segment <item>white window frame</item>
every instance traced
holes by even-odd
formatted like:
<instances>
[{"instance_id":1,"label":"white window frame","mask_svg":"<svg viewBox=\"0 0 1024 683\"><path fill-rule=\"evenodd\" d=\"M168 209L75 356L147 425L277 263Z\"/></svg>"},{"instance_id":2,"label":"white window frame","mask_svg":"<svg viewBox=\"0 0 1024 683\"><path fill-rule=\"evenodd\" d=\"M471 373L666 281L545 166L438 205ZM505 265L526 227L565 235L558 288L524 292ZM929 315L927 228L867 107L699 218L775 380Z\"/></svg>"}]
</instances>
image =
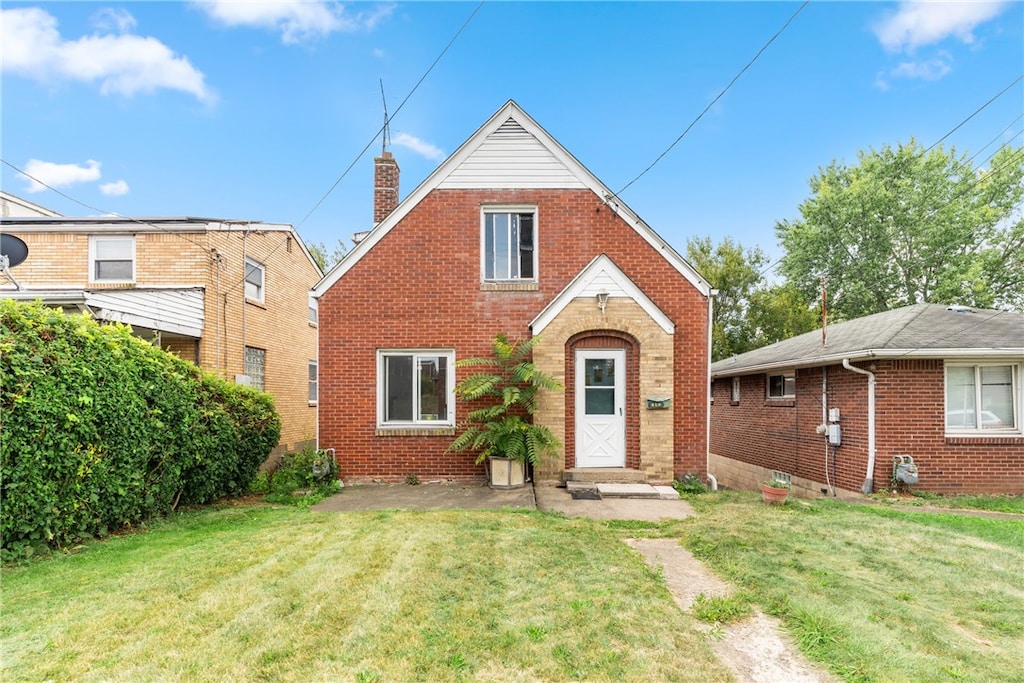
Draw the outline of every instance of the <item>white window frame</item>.
<instances>
[{"instance_id":1,"label":"white window frame","mask_svg":"<svg viewBox=\"0 0 1024 683\"><path fill-rule=\"evenodd\" d=\"M783 400L794 399L796 396L796 374L795 370L785 370L766 374L766 395L769 400ZM772 377L783 377L783 394L774 396L771 392Z\"/></svg>"},{"instance_id":2,"label":"white window frame","mask_svg":"<svg viewBox=\"0 0 1024 683\"><path fill-rule=\"evenodd\" d=\"M539 213L536 205L488 205L482 207L480 229L480 270L481 282L487 283L504 282L513 282L534 283L538 282L538 254ZM533 242L532 265L533 273L531 277L487 277L487 249L486 244L487 216L496 214L531 214L533 218ZM509 245L510 263L512 254L511 245ZM519 250L519 244L515 248Z\"/></svg>"},{"instance_id":3,"label":"white window frame","mask_svg":"<svg viewBox=\"0 0 1024 683\"><path fill-rule=\"evenodd\" d=\"M89 282L104 283L134 283L136 279L136 240L134 235L95 235L89 237ZM130 241L131 253L131 275L130 279L118 278L98 278L96 273L97 255L97 246L102 243L107 243L117 241Z\"/></svg>"},{"instance_id":4,"label":"white window frame","mask_svg":"<svg viewBox=\"0 0 1024 683\"><path fill-rule=\"evenodd\" d=\"M316 405L318 402L318 361L315 359L309 359L308 364L309 386L308 396L309 395L308 401L310 405Z\"/></svg>"},{"instance_id":5,"label":"white window frame","mask_svg":"<svg viewBox=\"0 0 1024 683\"><path fill-rule=\"evenodd\" d=\"M309 311L309 323L314 326L318 326L318 300L311 292L308 299Z\"/></svg>"},{"instance_id":6,"label":"white window frame","mask_svg":"<svg viewBox=\"0 0 1024 683\"><path fill-rule=\"evenodd\" d=\"M943 373L943 387L944 411L942 417L945 436L989 436L994 437L1019 435L1024 434L1022 427L1022 404L1024 404L1024 390L1021 378L1024 371L1024 364L1011 362L1007 360L995 361L945 361ZM985 410L982 399L981 367L1009 367L1011 371L1011 396L1014 425L1000 428L979 428L976 423L974 427L961 428L948 426L949 404L949 368L974 368L975 412L980 413Z\"/></svg>"},{"instance_id":7,"label":"white window frame","mask_svg":"<svg viewBox=\"0 0 1024 683\"><path fill-rule=\"evenodd\" d=\"M740 393L741 381L739 376L735 376L731 378L730 395L730 403L735 404L739 404L741 392Z\"/></svg>"},{"instance_id":8,"label":"white window frame","mask_svg":"<svg viewBox=\"0 0 1024 683\"><path fill-rule=\"evenodd\" d=\"M377 423L379 428L452 428L455 424L455 352L451 349L387 349L377 351ZM420 358L431 357L446 357L447 371L446 375L448 415L446 419L422 419L416 416L421 415L418 403L420 393L412 391L412 420L394 420L386 421L385 405L387 400L387 383L385 359L389 357L409 357L413 358L414 376Z\"/></svg>"},{"instance_id":9,"label":"white window frame","mask_svg":"<svg viewBox=\"0 0 1024 683\"><path fill-rule=\"evenodd\" d=\"M246 299L260 303L264 303L265 299L266 281L266 270L265 265L253 259L246 257L244 271L244 286ZM249 280L250 269L257 270L260 274L260 284L251 283Z\"/></svg>"}]
</instances>

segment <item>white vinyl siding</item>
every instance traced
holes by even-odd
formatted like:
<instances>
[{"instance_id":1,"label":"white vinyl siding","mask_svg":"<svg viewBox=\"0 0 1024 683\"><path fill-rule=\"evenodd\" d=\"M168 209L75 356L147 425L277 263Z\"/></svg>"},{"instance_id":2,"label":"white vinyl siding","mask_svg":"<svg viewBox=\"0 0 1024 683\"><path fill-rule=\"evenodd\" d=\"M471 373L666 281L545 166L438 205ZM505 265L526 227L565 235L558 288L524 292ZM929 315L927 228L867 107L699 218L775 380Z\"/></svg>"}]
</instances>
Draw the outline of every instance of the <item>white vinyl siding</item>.
<instances>
[{"instance_id":1,"label":"white vinyl siding","mask_svg":"<svg viewBox=\"0 0 1024 683\"><path fill-rule=\"evenodd\" d=\"M1020 364L969 364L947 363L945 374L945 417L946 433L961 434L967 432L1002 433L1007 432L1020 433Z\"/></svg>"},{"instance_id":2,"label":"white vinyl siding","mask_svg":"<svg viewBox=\"0 0 1024 683\"><path fill-rule=\"evenodd\" d=\"M89 243L89 261L90 273L89 278L91 282L125 282L129 283L135 281L135 238L131 236L91 236Z\"/></svg>"},{"instance_id":3,"label":"white vinyl siding","mask_svg":"<svg viewBox=\"0 0 1024 683\"><path fill-rule=\"evenodd\" d=\"M454 352L429 350L417 351L395 351L378 352L378 421L381 426L452 426L454 422Z\"/></svg>"}]
</instances>

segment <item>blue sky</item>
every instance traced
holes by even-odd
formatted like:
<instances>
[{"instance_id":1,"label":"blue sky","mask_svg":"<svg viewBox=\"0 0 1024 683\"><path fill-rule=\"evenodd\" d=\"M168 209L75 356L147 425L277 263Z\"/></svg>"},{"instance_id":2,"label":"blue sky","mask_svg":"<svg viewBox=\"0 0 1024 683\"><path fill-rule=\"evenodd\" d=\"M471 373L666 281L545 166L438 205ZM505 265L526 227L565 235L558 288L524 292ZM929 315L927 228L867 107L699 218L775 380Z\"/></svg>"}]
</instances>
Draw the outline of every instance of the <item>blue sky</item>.
<instances>
[{"instance_id":1,"label":"blue sky","mask_svg":"<svg viewBox=\"0 0 1024 683\"><path fill-rule=\"evenodd\" d=\"M507 100L512 98L614 192L633 180L670 145L801 6L786 2L513 3L123 2L28 3L3 2L0 143L3 189L68 215L197 216L292 223L306 241L332 243L372 225L372 158L382 149L379 138L355 161L383 124L381 79L391 114L409 97L391 123L391 148L400 166L403 198ZM797 217L811 175L834 159L856 162L857 150L910 141L933 144L1024 73L1024 3L838 3L812 1L731 88L662 160L621 194L626 203L681 252L689 236L729 237L778 257L775 221ZM1020 81L948 137L945 143L982 162L1001 144L1022 145L1024 82ZM33 183L6 164L25 170L91 209ZM311 211L354 161L355 166L311 215ZM425 78L425 73L464 24L464 30Z\"/></svg>"}]
</instances>

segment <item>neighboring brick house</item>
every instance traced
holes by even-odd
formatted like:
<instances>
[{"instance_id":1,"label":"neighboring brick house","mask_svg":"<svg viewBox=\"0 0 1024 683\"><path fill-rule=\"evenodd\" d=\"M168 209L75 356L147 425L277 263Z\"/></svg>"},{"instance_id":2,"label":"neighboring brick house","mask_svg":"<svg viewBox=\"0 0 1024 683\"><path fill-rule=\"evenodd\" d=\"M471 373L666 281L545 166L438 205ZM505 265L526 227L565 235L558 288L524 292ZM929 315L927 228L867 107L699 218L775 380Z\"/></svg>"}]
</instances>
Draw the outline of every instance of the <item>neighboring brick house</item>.
<instances>
[{"instance_id":1,"label":"neighboring brick house","mask_svg":"<svg viewBox=\"0 0 1024 683\"><path fill-rule=\"evenodd\" d=\"M542 335L533 357L537 366L563 380L566 391L542 393L536 419L550 426L564 443L561 456L534 474L551 482L587 469L611 477L665 483L686 472L705 475L707 458L710 287L683 258L514 103L510 100L399 205L397 164L388 152L376 160L375 226L315 289L320 311L320 367L319 446L335 449L343 479L400 481L406 478L472 480L485 475L473 454L446 451L466 410L455 402L456 361L490 354L490 341L502 331L514 340ZM648 399L662 399L666 409L647 410Z\"/></svg>"},{"instance_id":2,"label":"neighboring brick house","mask_svg":"<svg viewBox=\"0 0 1024 683\"><path fill-rule=\"evenodd\" d=\"M938 493L1024 493L1024 388L1024 314L919 304L829 326L824 347L821 331L812 332L712 364L713 392L710 469L721 485L750 490L775 470L792 476L795 493L807 496L867 493L893 487L894 464L910 462L901 456L910 456L917 469L917 481L910 489Z\"/></svg>"},{"instance_id":3,"label":"neighboring brick house","mask_svg":"<svg viewBox=\"0 0 1024 683\"><path fill-rule=\"evenodd\" d=\"M153 218L25 216L0 218L0 231L18 236L29 248L28 260L10 271L20 288L0 274L0 297L42 301L68 310L87 311L97 319L128 323L137 334L229 380L248 382L272 394L283 424L278 452L316 443L316 365L317 353L315 309L309 290L323 275L291 225L188 217Z\"/></svg>"}]
</instances>

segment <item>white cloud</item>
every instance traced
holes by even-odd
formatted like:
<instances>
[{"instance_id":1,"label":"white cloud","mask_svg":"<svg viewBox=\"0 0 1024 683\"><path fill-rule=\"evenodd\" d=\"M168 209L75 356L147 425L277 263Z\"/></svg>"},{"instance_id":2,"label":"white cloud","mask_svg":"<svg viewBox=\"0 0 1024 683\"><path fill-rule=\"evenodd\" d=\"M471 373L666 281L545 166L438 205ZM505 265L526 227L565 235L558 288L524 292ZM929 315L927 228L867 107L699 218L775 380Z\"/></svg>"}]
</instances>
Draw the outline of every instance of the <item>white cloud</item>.
<instances>
[{"instance_id":1,"label":"white cloud","mask_svg":"<svg viewBox=\"0 0 1024 683\"><path fill-rule=\"evenodd\" d=\"M103 8L96 13L92 18L93 25L99 30L103 32L109 32L126 33L130 31L135 27L137 23L134 17L126 10L119 10L111 8Z\"/></svg>"},{"instance_id":2,"label":"white cloud","mask_svg":"<svg viewBox=\"0 0 1024 683\"><path fill-rule=\"evenodd\" d=\"M428 159L436 161L443 161L446 157L444 151L437 147L420 139L406 133L401 132L392 138L392 143L410 150Z\"/></svg>"},{"instance_id":3,"label":"white cloud","mask_svg":"<svg viewBox=\"0 0 1024 683\"><path fill-rule=\"evenodd\" d=\"M215 98L205 85L205 77L186 58L177 56L156 38L125 34L102 33L111 23L120 31L131 30L135 20L125 11L98 14L99 33L74 40L64 40L58 31L56 18L43 10L34 8L0 10L0 33L4 38L0 47L0 69L42 82L65 80L99 83L101 93L131 96L137 93L150 93L160 89L177 90L191 94L205 102L212 102Z\"/></svg>"},{"instance_id":4,"label":"white cloud","mask_svg":"<svg viewBox=\"0 0 1024 683\"><path fill-rule=\"evenodd\" d=\"M93 160L87 160L84 166L73 164L60 164L34 159L30 159L25 166L25 174L31 178L25 177L29 184L25 191L35 193L45 190L47 186L57 188L67 187L77 183L97 181L101 176L100 162Z\"/></svg>"},{"instance_id":5,"label":"white cloud","mask_svg":"<svg viewBox=\"0 0 1024 683\"><path fill-rule=\"evenodd\" d=\"M940 42L952 36L967 44L975 42L973 32L976 27L994 18L1008 6L1008 2L902 2L895 13L890 13L874 25L873 31L885 49L892 52L911 51L919 47Z\"/></svg>"},{"instance_id":6,"label":"white cloud","mask_svg":"<svg viewBox=\"0 0 1024 683\"><path fill-rule=\"evenodd\" d=\"M229 27L244 26L262 28L280 32L283 44L294 44L314 40L338 31L351 32L362 30L371 30L392 14L395 8L393 4L379 5L368 11L347 14L342 3L319 0L285 0L262 2L240 2L229 0L204 0L193 4L213 19Z\"/></svg>"},{"instance_id":7,"label":"white cloud","mask_svg":"<svg viewBox=\"0 0 1024 683\"><path fill-rule=\"evenodd\" d=\"M105 183L100 185L99 188L102 193L107 196L122 196L129 193L130 189L126 181L122 180L119 180L115 182Z\"/></svg>"},{"instance_id":8,"label":"white cloud","mask_svg":"<svg viewBox=\"0 0 1024 683\"><path fill-rule=\"evenodd\" d=\"M952 71L953 56L945 51L940 51L934 58L917 60L904 61L885 72L879 74L876 80L876 86L883 90L889 90L891 79L912 79L928 81L937 81L944 77Z\"/></svg>"}]
</instances>

